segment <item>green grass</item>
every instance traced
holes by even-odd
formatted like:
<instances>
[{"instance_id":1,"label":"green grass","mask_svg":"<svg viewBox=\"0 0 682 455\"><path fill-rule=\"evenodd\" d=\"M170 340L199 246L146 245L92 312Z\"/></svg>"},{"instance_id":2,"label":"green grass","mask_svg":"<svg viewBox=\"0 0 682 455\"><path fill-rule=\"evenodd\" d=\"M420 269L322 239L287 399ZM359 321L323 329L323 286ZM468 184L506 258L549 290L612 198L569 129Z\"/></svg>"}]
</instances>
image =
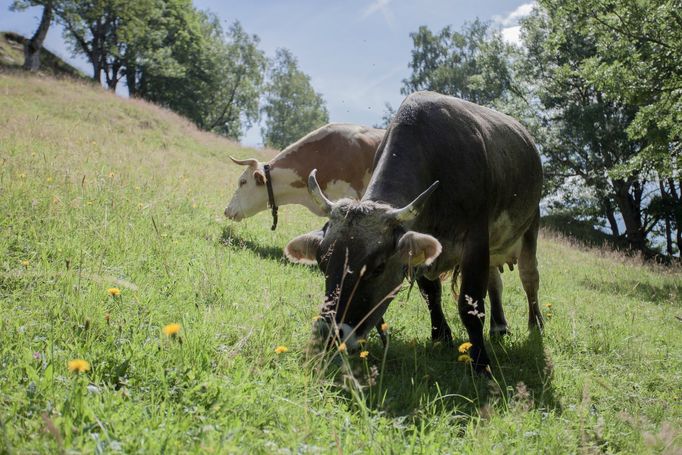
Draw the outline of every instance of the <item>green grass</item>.
<instances>
[{"instance_id":1,"label":"green grass","mask_svg":"<svg viewBox=\"0 0 682 455\"><path fill-rule=\"evenodd\" d=\"M0 66L10 70L20 69L23 65L24 61L24 43L26 38L14 32L0 32ZM40 72L46 74L59 77L66 76L78 79L86 80L89 78L79 70L67 63L61 58L42 46L40 54Z\"/></svg>"},{"instance_id":2,"label":"green grass","mask_svg":"<svg viewBox=\"0 0 682 455\"><path fill-rule=\"evenodd\" d=\"M0 453L110 452L301 453L362 452L385 453L643 453L681 451L682 395L682 272L644 266L615 254L575 248L565 241L544 236L539 245L542 302L547 321L544 337L530 336L525 327L527 309L517 273L504 273L506 309L513 333L501 343L489 345L495 356L495 384L473 376L468 365L457 362L455 349L431 345L427 311L416 290L401 293L385 316L391 327L387 352L375 335L369 339L369 359L347 358L340 368L323 368L323 360L308 354L312 321L322 296L322 278L316 269L284 263L280 251L290 238L320 225L321 220L296 207L283 207L278 230L272 233L267 212L238 225L221 217L241 169L229 163L228 154L244 157L259 154L218 137L201 133L177 116L141 102L125 100L83 83L0 73ZM466 338L448 291L445 308L458 343ZM75 357L89 360L92 370L78 376L67 372L67 362ZM171 321L183 324L179 339L165 338L160 329ZM122 289L118 298L108 296L110 286ZM275 354L278 344L288 346L288 353Z\"/></svg>"}]
</instances>

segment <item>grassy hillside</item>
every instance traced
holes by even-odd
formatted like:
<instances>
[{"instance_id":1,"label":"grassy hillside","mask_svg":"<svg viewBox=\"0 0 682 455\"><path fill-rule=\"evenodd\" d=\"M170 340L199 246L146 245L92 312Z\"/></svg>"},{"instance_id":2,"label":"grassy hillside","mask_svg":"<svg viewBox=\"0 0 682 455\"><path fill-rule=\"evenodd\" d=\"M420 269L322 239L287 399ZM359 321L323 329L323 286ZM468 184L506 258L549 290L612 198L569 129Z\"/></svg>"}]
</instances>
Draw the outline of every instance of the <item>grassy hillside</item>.
<instances>
[{"instance_id":1,"label":"grassy hillside","mask_svg":"<svg viewBox=\"0 0 682 455\"><path fill-rule=\"evenodd\" d=\"M0 67L15 69L21 68L24 62L24 45L26 38L16 33L10 32L0 32ZM47 49L43 47L40 54L41 67L40 72L57 76L68 76L83 79L89 79L81 71L75 68Z\"/></svg>"},{"instance_id":2,"label":"grassy hillside","mask_svg":"<svg viewBox=\"0 0 682 455\"><path fill-rule=\"evenodd\" d=\"M228 154L244 157L257 153L223 139L200 132L178 116L137 101L123 100L90 85L0 73L0 453L113 452L299 453L363 452L386 453L572 453L576 452L647 453L680 451L682 419L682 273L649 268L611 254L575 249L565 242L545 237L540 242L541 299L547 320L545 337L530 337L525 328L527 310L517 273L504 273L506 310L514 333L494 346L496 383L473 377L468 364L458 363L455 349L430 344L427 309L416 292L402 292L385 317L391 326L387 352L374 335L368 343L369 358L346 357L340 370L326 369L319 358L306 356L311 326L322 293L322 279L315 269L283 263L280 251L289 238L320 225L321 220L296 207L283 207L277 232L271 233L267 212L237 225L223 220L222 213L241 170L229 163ZM444 306L458 343L466 336L451 300ZM85 358L92 368L81 374L68 372L67 361ZM166 337L161 330L169 322L183 325L178 337ZM111 287L121 289L118 297L108 295ZM288 346L288 352L276 354L276 346Z\"/></svg>"}]
</instances>

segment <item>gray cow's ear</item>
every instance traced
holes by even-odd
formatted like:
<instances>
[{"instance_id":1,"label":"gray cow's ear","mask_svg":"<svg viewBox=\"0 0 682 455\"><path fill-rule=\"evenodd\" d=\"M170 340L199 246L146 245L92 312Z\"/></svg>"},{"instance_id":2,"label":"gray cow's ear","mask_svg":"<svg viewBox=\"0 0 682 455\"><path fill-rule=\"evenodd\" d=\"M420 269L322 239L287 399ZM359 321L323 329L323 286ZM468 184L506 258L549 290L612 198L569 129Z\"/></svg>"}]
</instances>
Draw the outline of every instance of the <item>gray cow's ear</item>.
<instances>
[{"instance_id":1,"label":"gray cow's ear","mask_svg":"<svg viewBox=\"0 0 682 455\"><path fill-rule=\"evenodd\" d=\"M323 231L314 231L309 233L298 236L291 240L286 246L284 250L284 254L291 262L312 265L317 264L317 253L323 238Z\"/></svg>"},{"instance_id":2,"label":"gray cow's ear","mask_svg":"<svg viewBox=\"0 0 682 455\"><path fill-rule=\"evenodd\" d=\"M399 239L397 250L402 263L410 266L427 265L431 265L435 259L439 256L442 251L442 247L439 241L433 236L412 231L408 231Z\"/></svg>"}]
</instances>

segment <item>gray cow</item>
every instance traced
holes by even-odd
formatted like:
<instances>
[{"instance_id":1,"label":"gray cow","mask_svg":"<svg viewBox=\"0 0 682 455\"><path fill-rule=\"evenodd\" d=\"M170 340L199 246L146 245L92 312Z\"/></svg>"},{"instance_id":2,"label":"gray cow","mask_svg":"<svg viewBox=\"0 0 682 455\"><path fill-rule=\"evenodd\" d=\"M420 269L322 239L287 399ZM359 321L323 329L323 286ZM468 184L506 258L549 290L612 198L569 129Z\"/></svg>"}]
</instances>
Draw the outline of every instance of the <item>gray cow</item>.
<instances>
[{"instance_id":1,"label":"gray cow","mask_svg":"<svg viewBox=\"0 0 682 455\"><path fill-rule=\"evenodd\" d=\"M515 119L490 109L455 98L431 92L418 92L407 97L401 105L377 152L374 172L362 200L343 199L332 203L322 192L312 171L308 181L309 192L319 207L330 219L323 229L294 238L285 249L286 257L295 262L316 262L325 274L326 294L320 321L316 322L318 332L338 336L352 350L357 348L358 341L379 321L407 275L415 276L431 312L432 338L451 342L451 332L442 312L440 275L445 272L459 272L461 279L458 306L460 317L467 330L472 347L470 353L477 371L489 374L489 360L483 340L484 298L488 289L491 301L491 334L506 333L507 325L501 303L502 284L498 270L504 264L517 264L529 306L529 326L542 328L542 320L537 298L539 282L536 255L540 200L543 178L540 158L529 134Z\"/></svg>"}]
</instances>

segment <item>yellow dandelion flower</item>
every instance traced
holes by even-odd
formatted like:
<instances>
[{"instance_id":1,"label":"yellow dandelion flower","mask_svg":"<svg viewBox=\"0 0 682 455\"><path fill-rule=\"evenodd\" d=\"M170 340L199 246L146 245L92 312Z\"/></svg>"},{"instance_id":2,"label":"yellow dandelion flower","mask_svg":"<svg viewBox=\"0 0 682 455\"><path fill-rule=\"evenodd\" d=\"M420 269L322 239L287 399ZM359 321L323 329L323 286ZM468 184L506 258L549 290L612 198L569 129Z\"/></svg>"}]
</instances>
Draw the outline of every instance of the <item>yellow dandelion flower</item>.
<instances>
[{"instance_id":1,"label":"yellow dandelion flower","mask_svg":"<svg viewBox=\"0 0 682 455\"><path fill-rule=\"evenodd\" d=\"M109 172L108 176L109 178L113 178L115 175L115 173L113 172Z\"/></svg>"},{"instance_id":2,"label":"yellow dandelion flower","mask_svg":"<svg viewBox=\"0 0 682 455\"><path fill-rule=\"evenodd\" d=\"M182 328L181 324L177 323L170 323L163 327L162 331L164 335L168 336L169 337L174 337L180 332Z\"/></svg>"},{"instance_id":3,"label":"yellow dandelion flower","mask_svg":"<svg viewBox=\"0 0 682 455\"><path fill-rule=\"evenodd\" d=\"M552 313L546 313L546 317L551 319L552 317Z\"/></svg>"},{"instance_id":4,"label":"yellow dandelion flower","mask_svg":"<svg viewBox=\"0 0 682 455\"><path fill-rule=\"evenodd\" d=\"M26 173L22 173L24 172L20 173L19 172L18 177L21 179L25 179L26 177Z\"/></svg>"},{"instance_id":5,"label":"yellow dandelion flower","mask_svg":"<svg viewBox=\"0 0 682 455\"><path fill-rule=\"evenodd\" d=\"M339 352L345 352L347 349L346 343L344 342L342 342L338 347Z\"/></svg>"},{"instance_id":6,"label":"yellow dandelion flower","mask_svg":"<svg viewBox=\"0 0 682 455\"><path fill-rule=\"evenodd\" d=\"M369 353L368 351L361 351L359 355L361 359L366 359L368 357Z\"/></svg>"},{"instance_id":7,"label":"yellow dandelion flower","mask_svg":"<svg viewBox=\"0 0 682 455\"><path fill-rule=\"evenodd\" d=\"M278 354L282 354L288 352L288 347L283 345L282 345L275 347L275 352Z\"/></svg>"},{"instance_id":8,"label":"yellow dandelion flower","mask_svg":"<svg viewBox=\"0 0 682 455\"><path fill-rule=\"evenodd\" d=\"M53 178L51 177L47 177L47 183L51 183L53 180Z\"/></svg>"},{"instance_id":9,"label":"yellow dandelion flower","mask_svg":"<svg viewBox=\"0 0 682 455\"><path fill-rule=\"evenodd\" d=\"M552 304L551 303L547 303L545 306L547 309L548 307L548 309L552 307Z\"/></svg>"},{"instance_id":10,"label":"yellow dandelion flower","mask_svg":"<svg viewBox=\"0 0 682 455\"><path fill-rule=\"evenodd\" d=\"M384 322L385 323L382 323L380 328L382 332L387 332L389 327L388 323Z\"/></svg>"},{"instance_id":11,"label":"yellow dandelion flower","mask_svg":"<svg viewBox=\"0 0 682 455\"><path fill-rule=\"evenodd\" d=\"M90 370L90 364L88 361L81 359L75 359L68 361L67 365L69 372L74 373L81 373L86 372Z\"/></svg>"},{"instance_id":12,"label":"yellow dandelion flower","mask_svg":"<svg viewBox=\"0 0 682 455\"><path fill-rule=\"evenodd\" d=\"M469 351L469 349L473 346L472 343L468 342L464 342L458 347L458 351L461 353L465 353Z\"/></svg>"},{"instance_id":13,"label":"yellow dandelion flower","mask_svg":"<svg viewBox=\"0 0 682 455\"><path fill-rule=\"evenodd\" d=\"M29 260L21 260L20 262L23 267L28 268L29 264L30 264Z\"/></svg>"},{"instance_id":14,"label":"yellow dandelion flower","mask_svg":"<svg viewBox=\"0 0 682 455\"><path fill-rule=\"evenodd\" d=\"M457 360L460 362L468 363L472 362L472 358L467 354L463 354L459 355Z\"/></svg>"},{"instance_id":15,"label":"yellow dandelion flower","mask_svg":"<svg viewBox=\"0 0 682 455\"><path fill-rule=\"evenodd\" d=\"M119 288L113 287L107 289L108 294L113 297L117 297L121 295L121 292Z\"/></svg>"}]
</instances>

